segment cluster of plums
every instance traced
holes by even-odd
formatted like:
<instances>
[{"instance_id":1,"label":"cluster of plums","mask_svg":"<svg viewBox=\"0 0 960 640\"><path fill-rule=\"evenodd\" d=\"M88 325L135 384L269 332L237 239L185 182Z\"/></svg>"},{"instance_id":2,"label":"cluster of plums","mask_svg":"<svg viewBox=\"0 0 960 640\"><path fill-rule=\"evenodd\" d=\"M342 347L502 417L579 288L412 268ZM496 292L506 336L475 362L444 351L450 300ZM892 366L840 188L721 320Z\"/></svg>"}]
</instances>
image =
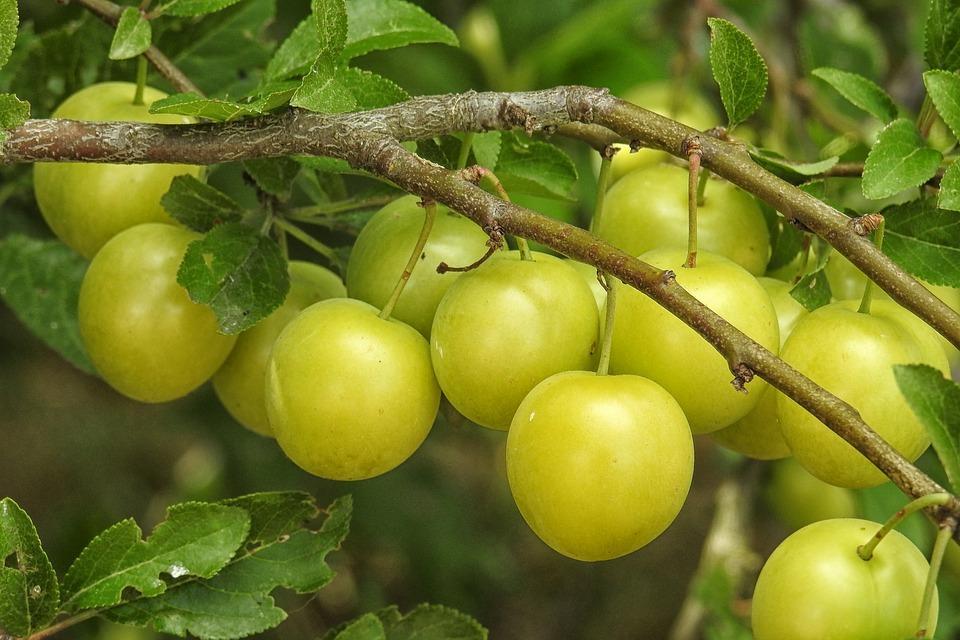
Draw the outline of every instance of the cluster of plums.
<instances>
[{"instance_id":1,"label":"cluster of plums","mask_svg":"<svg viewBox=\"0 0 960 640\"><path fill-rule=\"evenodd\" d=\"M608 376L596 374L606 295L593 268L542 253L501 250L472 271L437 273L437 264L469 265L486 252L487 236L474 223L440 206L430 237L391 316L381 313L415 244L426 214L414 196L401 197L375 214L358 237L343 282L319 265L290 262L291 290L279 310L239 337L220 335L211 309L192 303L175 278L185 248L200 235L173 224L158 203L173 174L199 171L194 167L49 164L35 168L36 197L51 229L91 261L79 297L80 332L92 361L105 380L123 394L148 403L181 397L211 378L221 402L240 423L275 439L289 458L309 473L335 480L365 479L392 470L419 448L435 421L442 393L463 416L484 427L506 431L508 481L518 506L532 530L561 554L584 560L612 559L642 547L668 527L684 503L693 475L693 434L710 434L721 445L762 460L793 456L816 477L841 487L868 487L886 480L865 458L795 403L756 378L744 394L733 387L729 363L695 332L642 294L615 281L617 293ZM593 232L656 267L674 270L677 282L743 332L858 409L876 432L912 461L930 444L924 429L902 398L893 379L892 364L921 362L948 372L947 350L932 329L894 303L879 299L863 314L855 301L839 301L809 313L789 295L790 283L763 277L770 251L766 222L752 198L721 180L711 179L700 214L700 253L696 268L685 268L687 170L657 159L618 172ZM855 548L871 536L873 523L849 519L820 522L791 536L769 561L758 584L753 615L757 638L902 638L911 630L883 625L896 616L915 622L926 561L906 539L885 541L872 562L859 560ZM848 586L880 580L901 597L900 608L883 606L884 588L859 595L862 610L847 612L876 624L839 635L791 628L810 619L809 583L837 578L803 564L813 554L819 564L850 567ZM129 104L131 84L95 85L69 99L54 116L93 119L161 120ZM836 291L863 276L833 273ZM797 613L782 614L787 599Z\"/></svg>"}]
</instances>

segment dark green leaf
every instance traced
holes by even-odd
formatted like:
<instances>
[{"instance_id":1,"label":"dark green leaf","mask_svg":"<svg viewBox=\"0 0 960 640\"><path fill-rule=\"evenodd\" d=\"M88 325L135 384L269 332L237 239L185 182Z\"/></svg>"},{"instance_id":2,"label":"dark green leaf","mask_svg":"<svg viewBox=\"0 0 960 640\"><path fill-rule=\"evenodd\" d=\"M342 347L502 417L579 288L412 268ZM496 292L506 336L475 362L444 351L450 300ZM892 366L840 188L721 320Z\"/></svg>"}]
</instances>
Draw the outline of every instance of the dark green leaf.
<instances>
[{"instance_id":1,"label":"dark green leaf","mask_svg":"<svg viewBox=\"0 0 960 640\"><path fill-rule=\"evenodd\" d=\"M223 9L239 2L241 0L172 0L162 5L159 10L169 15L180 16L197 16L212 13Z\"/></svg>"},{"instance_id":2,"label":"dark green leaf","mask_svg":"<svg viewBox=\"0 0 960 640\"><path fill-rule=\"evenodd\" d=\"M228 334L238 333L254 325L281 305L289 289L289 276L286 262L277 244L254 229L238 223L226 223L213 228L205 237L190 244L178 272L178 281L188 292L193 301L210 306L216 314L220 330Z\"/></svg>"},{"instance_id":3,"label":"dark green leaf","mask_svg":"<svg viewBox=\"0 0 960 640\"><path fill-rule=\"evenodd\" d=\"M422 604L398 620L387 629L387 640L485 640L488 632L476 620L454 609L438 605Z\"/></svg>"},{"instance_id":4,"label":"dark green leaf","mask_svg":"<svg viewBox=\"0 0 960 640\"><path fill-rule=\"evenodd\" d=\"M543 142L523 140L514 134L504 133L496 171L498 177L509 192L515 191L537 196L564 199L569 198L571 189L578 178L574 163L562 150L551 144Z\"/></svg>"},{"instance_id":5,"label":"dark green leaf","mask_svg":"<svg viewBox=\"0 0 960 640\"><path fill-rule=\"evenodd\" d=\"M47 344L78 368L88 373L94 372L80 337L77 315L77 305L80 287L88 263L60 242L39 240L12 234L0 240L0 296L26 326Z\"/></svg>"},{"instance_id":6,"label":"dark green leaf","mask_svg":"<svg viewBox=\"0 0 960 640\"><path fill-rule=\"evenodd\" d=\"M796 228L796 226L784 220L779 226L775 241L773 242L771 256L767 266L767 271L772 271L788 265L801 253L803 246L803 233Z\"/></svg>"},{"instance_id":7,"label":"dark green leaf","mask_svg":"<svg viewBox=\"0 0 960 640\"><path fill-rule=\"evenodd\" d=\"M334 640L387 640L386 632L383 624L376 614L368 613L350 622L338 630L335 634L330 636Z\"/></svg>"},{"instance_id":8,"label":"dark green leaf","mask_svg":"<svg viewBox=\"0 0 960 640\"><path fill-rule=\"evenodd\" d=\"M931 202L915 201L889 207L881 212L885 217L884 251L891 259L910 273L934 285L960 287L960 214L935 208Z\"/></svg>"},{"instance_id":9,"label":"dark green leaf","mask_svg":"<svg viewBox=\"0 0 960 640\"><path fill-rule=\"evenodd\" d=\"M960 68L960 0L930 0L925 32L925 59L930 69L941 69L953 71Z\"/></svg>"},{"instance_id":10,"label":"dark green leaf","mask_svg":"<svg viewBox=\"0 0 960 640\"><path fill-rule=\"evenodd\" d=\"M319 54L319 45L316 35L316 23L311 16L301 21L285 40L280 45L268 63L265 74L265 78L270 81L281 80L306 73Z\"/></svg>"},{"instance_id":11,"label":"dark green leaf","mask_svg":"<svg viewBox=\"0 0 960 640\"><path fill-rule=\"evenodd\" d=\"M443 148L436 139L431 138L417 141L415 151L419 156L440 166L452 169L453 163Z\"/></svg>"},{"instance_id":12,"label":"dark green leaf","mask_svg":"<svg viewBox=\"0 0 960 640\"><path fill-rule=\"evenodd\" d=\"M881 131L865 162L862 180L862 190L865 197L872 199L880 199L894 195L906 189L919 186L935 175L942 157L939 152L927 146L913 122L907 119L901 118L890 123Z\"/></svg>"},{"instance_id":13,"label":"dark green leaf","mask_svg":"<svg viewBox=\"0 0 960 640\"><path fill-rule=\"evenodd\" d=\"M894 374L900 389L914 413L925 426L930 436L934 448L946 472L954 492L960 491L960 385L953 381L946 379L940 371L930 366L918 365L894 365Z\"/></svg>"},{"instance_id":14,"label":"dark green leaf","mask_svg":"<svg viewBox=\"0 0 960 640\"><path fill-rule=\"evenodd\" d=\"M132 588L147 598L167 591L168 584L161 576L166 575L175 580L185 576L212 577L227 564L246 539L250 524L250 516L242 509L221 505L201 503L185 503L169 507L166 520L157 526L146 541L142 540L142 532L132 519L121 521L91 541L72 565L63 580L63 610L70 612L113 606L123 601L125 589Z\"/></svg>"},{"instance_id":15,"label":"dark green leaf","mask_svg":"<svg viewBox=\"0 0 960 640\"><path fill-rule=\"evenodd\" d=\"M342 54L345 59L350 59L367 53L371 51L389 49L419 43L440 43L452 46L458 46L458 40L454 32L420 8L404 0L353 0L347 5L348 21L348 32L346 45Z\"/></svg>"},{"instance_id":16,"label":"dark green leaf","mask_svg":"<svg viewBox=\"0 0 960 640\"><path fill-rule=\"evenodd\" d=\"M281 536L290 534L305 527L306 523L318 517L319 510L313 497L308 493L292 491L290 492L271 492L252 494L224 500L222 504L242 508L250 514L251 524L246 543L261 545L275 542Z\"/></svg>"},{"instance_id":17,"label":"dark green leaf","mask_svg":"<svg viewBox=\"0 0 960 640\"><path fill-rule=\"evenodd\" d=\"M135 57L146 51L152 43L152 29L150 23L136 7L126 7L121 14L111 45L108 57L113 60L122 60Z\"/></svg>"},{"instance_id":18,"label":"dark green leaf","mask_svg":"<svg viewBox=\"0 0 960 640\"><path fill-rule=\"evenodd\" d=\"M953 72L935 70L924 72L923 79L928 93L943 121L948 125L955 136L960 137L960 75Z\"/></svg>"},{"instance_id":19,"label":"dark green leaf","mask_svg":"<svg viewBox=\"0 0 960 640\"><path fill-rule=\"evenodd\" d=\"M180 175L172 180L170 189L161 199L162 206L177 221L196 231L205 232L222 223L239 221L242 213L241 206L226 194L190 175Z\"/></svg>"},{"instance_id":20,"label":"dark green leaf","mask_svg":"<svg viewBox=\"0 0 960 640\"><path fill-rule=\"evenodd\" d=\"M714 78L720 88L721 98L731 127L743 122L758 109L765 95L768 77L766 64L749 37L729 21L718 18L707 18L711 30L710 61Z\"/></svg>"},{"instance_id":21,"label":"dark green leaf","mask_svg":"<svg viewBox=\"0 0 960 640\"><path fill-rule=\"evenodd\" d=\"M300 83L296 81L280 82L269 83L261 88L256 99L248 105L251 109L255 109L258 113L264 113L288 104Z\"/></svg>"},{"instance_id":22,"label":"dark green leaf","mask_svg":"<svg viewBox=\"0 0 960 640\"><path fill-rule=\"evenodd\" d=\"M791 161L771 150L754 148L750 147L749 151L752 158L759 164L776 175L794 184L799 184L806 181L812 176L819 175L831 168L838 162L839 158L835 156L815 162L804 163Z\"/></svg>"},{"instance_id":23,"label":"dark green leaf","mask_svg":"<svg viewBox=\"0 0 960 640\"><path fill-rule=\"evenodd\" d=\"M360 175L368 175L364 172L353 169L349 163L341 159L322 156L300 156L293 158L301 165L308 168L325 173L345 173L349 174L354 173Z\"/></svg>"},{"instance_id":24,"label":"dark green leaf","mask_svg":"<svg viewBox=\"0 0 960 640\"><path fill-rule=\"evenodd\" d=\"M336 59L343 51L347 35L347 12L344 0L311 0L311 9L320 43L319 55L329 59Z\"/></svg>"},{"instance_id":25,"label":"dark green leaf","mask_svg":"<svg viewBox=\"0 0 960 640\"><path fill-rule=\"evenodd\" d=\"M291 105L322 113L337 113L350 111L356 107L356 101L347 87L339 80L337 70L329 60L321 57L316 60L309 73L304 77L300 86L293 95L290 102Z\"/></svg>"},{"instance_id":26,"label":"dark green leaf","mask_svg":"<svg viewBox=\"0 0 960 640\"><path fill-rule=\"evenodd\" d=\"M859 74L828 67L813 69L812 74L826 82L842 95L847 101L884 122L889 122L897 118L897 108L893 101L883 89L871 80Z\"/></svg>"},{"instance_id":27,"label":"dark green leaf","mask_svg":"<svg viewBox=\"0 0 960 640\"><path fill-rule=\"evenodd\" d=\"M270 593L279 586L301 593L315 592L330 582L334 574L325 561L326 554L339 547L349 529L353 501L348 496L337 501L328 508L328 516L319 531L300 529L289 535L282 535L274 541L249 548L212 579L204 581L190 580L172 587L159 597L144 599L110 610L106 615L114 621L142 626L150 626L162 632L183 636L189 634L206 639L237 638L260 632L277 625L286 617L285 611L276 607Z\"/></svg>"},{"instance_id":28,"label":"dark green leaf","mask_svg":"<svg viewBox=\"0 0 960 640\"><path fill-rule=\"evenodd\" d=\"M486 168L493 170L496 166L498 162L501 148L501 133L498 131L488 131L490 132L475 133L473 138L472 151L478 164Z\"/></svg>"},{"instance_id":29,"label":"dark green leaf","mask_svg":"<svg viewBox=\"0 0 960 640\"><path fill-rule=\"evenodd\" d=\"M30 104L17 98L14 94L0 93L0 130L6 130L18 127L26 121L30 116ZM1 131L0 135L5 135Z\"/></svg>"},{"instance_id":30,"label":"dark green leaf","mask_svg":"<svg viewBox=\"0 0 960 640\"><path fill-rule=\"evenodd\" d=\"M293 184L302 166L292 159L287 157L247 160L242 163L245 171L253 178L259 189L284 201L290 197Z\"/></svg>"},{"instance_id":31,"label":"dark green leaf","mask_svg":"<svg viewBox=\"0 0 960 640\"><path fill-rule=\"evenodd\" d=\"M0 631L24 638L49 625L57 614L59 607L59 592L57 576L42 546L33 523L27 514L11 498L0 499Z\"/></svg>"},{"instance_id":32,"label":"dark green leaf","mask_svg":"<svg viewBox=\"0 0 960 640\"><path fill-rule=\"evenodd\" d=\"M17 36L19 22L18 7L17 0L0 0L0 67L4 66L10 58Z\"/></svg>"},{"instance_id":33,"label":"dark green leaf","mask_svg":"<svg viewBox=\"0 0 960 640\"><path fill-rule=\"evenodd\" d=\"M384 107L408 100L410 96L406 91L389 79L371 72L352 67L340 69L337 76L339 81L351 94L355 99L357 108L366 110Z\"/></svg>"},{"instance_id":34,"label":"dark green leaf","mask_svg":"<svg viewBox=\"0 0 960 640\"><path fill-rule=\"evenodd\" d=\"M946 209L954 211L960 211L960 164L954 162L946 170L940 184L940 189L938 197L938 206L942 209Z\"/></svg>"},{"instance_id":35,"label":"dark green leaf","mask_svg":"<svg viewBox=\"0 0 960 640\"><path fill-rule=\"evenodd\" d=\"M791 296L803 305L808 311L812 311L831 302L832 294L826 274L821 265L816 269L807 273L790 291Z\"/></svg>"}]
</instances>

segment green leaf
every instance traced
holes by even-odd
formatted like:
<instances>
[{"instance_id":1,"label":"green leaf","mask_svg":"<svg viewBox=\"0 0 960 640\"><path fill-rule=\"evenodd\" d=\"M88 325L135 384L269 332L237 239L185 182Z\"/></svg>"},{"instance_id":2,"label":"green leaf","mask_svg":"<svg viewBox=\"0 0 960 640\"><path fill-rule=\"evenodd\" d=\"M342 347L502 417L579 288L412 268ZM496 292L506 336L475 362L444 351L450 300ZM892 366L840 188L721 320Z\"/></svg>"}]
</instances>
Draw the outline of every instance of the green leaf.
<instances>
[{"instance_id":1,"label":"green leaf","mask_svg":"<svg viewBox=\"0 0 960 640\"><path fill-rule=\"evenodd\" d=\"M27 514L10 498L5 498L0 501L0 631L24 638L36 631L46 627L54 620L59 608L59 590L57 576L42 546L33 523Z\"/></svg>"},{"instance_id":2,"label":"green leaf","mask_svg":"<svg viewBox=\"0 0 960 640\"><path fill-rule=\"evenodd\" d=\"M250 524L250 516L240 508L205 503L183 503L168 508L166 520L157 526L146 541L142 540L142 531L132 519L123 520L105 531L88 544L71 566L63 580L63 610L70 612L114 606L124 600L124 590L132 588L147 598L166 592L168 584L161 576L166 575L175 580L187 576L212 577L227 564L246 539Z\"/></svg>"},{"instance_id":3,"label":"green leaf","mask_svg":"<svg viewBox=\"0 0 960 640\"><path fill-rule=\"evenodd\" d=\"M883 252L908 272L934 285L960 287L960 214L936 208L930 201L914 201L899 205L891 206L881 211L885 220Z\"/></svg>"},{"instance_id":4,"label":"green leaf","mask_svg":"<svg viewBox=\"0 0 960 640\"><path fill-rule=\"evenodd\" d=\"M285 40L280 45L268 63L265 73L265 79L271 81L281 80L306 73L319 54L320 50L315 31L316 23L311 16L301 21Z\"/></svg>"},{"instance_id":5,"label":"green leaf","mask_svg":"<svg viewBox=\"0 0 960 640\"><path fill-rule=\"evenodd\" d=\"M7 93L0 93L0 129L5 130L13 129L23 124L30 116L30 103L20 100L17 96Z\"/></svg>"},{"instance_id":6,"label":"green leaf","mask_svg":"<svg viewBox=\"0 0 960 640\"><path fill-rule=\"evenodd\" d=\"M194 302L209 305L216 314L220 331L229 334L238 333L254 325L282 304L289 289L289 276L286 262L277 244L254 229L239 223L226 223L213 228L205 237L190 244L178 271L177 281L185 288Z\"/></svg>"},{"instance_id":7,"label":"green leaf","mask_svg":"<svg viewBox=\"0 0 960 640\"><path fill-rule=\"evenodd\" d=\"M82 371L93 373L94 369L89 360L80 336L77 315L77 306L80 288L87 264L80 256L58 241L39 240L20 235L11 235L0 240L0 297L26 326L49 346Z\"/></svg>"},{"instance_id":8,"label":"green leaf","mask_svg":"<svg viewBox=\"0 0 960 640\"><path fill-rule=\"evenodd\" d=\"M387 628L387 640L486 640L487 632L476 620L454 609L439 605L421 604L412 611L395 622Z\"/></svg>"},{"instance_id":9,"label":"green leaf","mask_svg":"<svg viewBox=\"0 0 960 640\"><path fill-rule=\"evenodd\" d=\"M960 211L960 164L955 162L948 167L943 176L940 183L938 199L938 206L942 209L946 209L954 211Z\"/></svg>"},{"instance_id":10,"label":"green leaf","mask_svg":"<svg viewBox=\"0 0 960 640\"><path fill-rule=\"evenodd\" d=\"M925 31L925 46L924 57L930 69L943 69L952 71L960 68L960 0L930 0Z\"/></svg>"},{"instance_id":11,"label":"green leaf","mask_svg":"<svg viewBox=\"0 0 960 640\"><path fill-rule=\"evenodd\" d=\"M577 172L574 163L564 152L554 145L545 142L524 140L512 133L504 133L496 171L498 177L509 192L515 191L531 195L561 199L568 199L572 188L577 179Z\"/></svg>"},{"instance_id":12,"label":"green leaf","mask_svg":"<svg viewBox=\"0 0 960 640\"><path fill-rule=\"evenodd\" d=\"M293 95L290 102L292 106L300 107L322 113L337 113L350 111L356 107L356 100L347 88L337 77L337 70L329 60L321 57L316 60L308 74L304 77L300 86Z\"/></svg>"},{"instance_id":13,"label":"green leaf","mask_svg":"<svg viewBox=\"0 0 960 640\"><path fill-rule=\"evenodd\" d=\"M376 614L368 613L350 622L331 636L332 640L387 640L386 631L382 622Z\"/></svg>"},{"instance_id":14,"label":"green leaf","mask_svg":"<svg viewBox=\"0 0 960 640\"><path fill-rule=\"evenodd\" d=\"M331 59L338 57L343 50L346 42L348 24L347 19L347 12L344 0L311 0L311 9L319 38L320 46L319 55Z\"/></svg>"},{"instance_id":15,"label":"green leaf","mask_svg":"<svg viewBox=\"0 0 960 640\"><path fill-rule=\"evenodd\" d=\"M850 103L886 123L897 118L897 108L890 96L878 85L871 80L859 74L828 67L820 67L810 72L815 76L825 81L845 98Z\"/></svg>"},{"instance_id":16,"label":"green leaf","mask_svg":"<svg viewBox=\"0 0 960 640\"><path fill-rule=\"evenodd\" d=\"M242 508L249 513L251 524L246 543L262 545L275 542L282 536L291 534L300 529L318 516L319 510L312 495L304 492L293 491L289 492L269 492L252 494L225 500L221 504Z\"/></svg>"},{"instance_id":17,"label":"green leaf","mask_svg":"<svg viewBox=\"0 0 960 640\"><path fill-rule=\"evenodd\" d=\"M276 197L283 202L289 199L294 181L300 171L301 165L292 159L287 157L267 158L242 161L243 169L251 176L260 190Z\"/></svg>"},{"instance_id":18,"label":"green leaf","mask_svg":"<svg viewBox=\"0 0 960 640\"><path fill-rule=\"evenodd\" d=\"M217 12L238 2L241 0L171 0L157 9L158 11L175 16L197 16Z\"/></svg>"},{"instance_id":19,"label":"green leaf","mask_svg":"<svg viewBox=\"0 0 960 640\"><path fill-rule=\"evenodd\" d=\"M177 221L195 231L205 232L222 223L239 221L242 213L242 207L226 194L190 175L181 175L174 178L169 189L161 199L161 205Z\"/></svg>"},{"instance_id":20,"label":"green leaf","mask_svg":"<svg viewBox=\"0 0 960 640\"><path fill-rule=\"evenodd\" d=\"M808 311L812 311L831 302L832 294L827 277L822 264L815 269L807 273L790 291L790 295L804 306Z\"/></svg>"},{"instance_id":21,"label":"green leaf","mask_svg":"<svg viewBox=\"0 0 960 640\"><path fill-rule=\"evenodd\" d=\"M106 612L107 617L117 622L152 627L161 632L184 636L188 633L203 639L237 638L258 633L275 626L285 619L286 613L276 606L270 593L279 586L300 593L311 593L325 586L335 574L325 562L326 554L339 547L348 532L353 502L348 496L338 500L328 508L328 516L319 531L300 529L289 535L281 535L271 542L251 547L213 578L205 581L192 580L173 586L158 597L138 600Z\"/></svg>"},{"instance_id":22,"label":"green leaf","mask_svg":"<svg viewBox=\"0 0 960 640\"><path fill-rule=\"evenodd\" d=\"M948 125L955 136L960 137L960 75L952 72L937 70L924 72L923 78L927 91L939 114L944 121Z\"/></svg>"},{"instance_id":23,"label":"green leaf","mask_svg":"<svg viewBox=\"0 0 960 640\"><path fill-rule=\"evenodd\" d=\"M0 0L0 67L4 66L10 58L17 36L19 22L18 5L17 0Z\"/></svg>"},{"instance_id":24,"label":"green leaf","mask_svg":"<svg viewBox=\"0 0 960 640\"><path fill-rule=\"evenodd\" d=\"M456 47L460 44L454 32L422 9L404 0L351 0L347 6L348 22L348 31L346 45L342 53L343 59L350 59L377 50L382 50L422 43L440 43Z\"/></svg>"},{"instance_id":25,"label":"green leaf","mask_svg":"<svg viewBox=\"0 0 960 640\"><path fill-rule=\"evenodd\" d=\"M374 109L389 106L409 99L409 94L403 89L392 81L380 75L353 67L339 69L337 76L338 80L354 98L358 109Z\"/></svg>"},{"instance_id":26,"label":"green leaf","mask_svg":"<svg viewBox=\"0 0 960 640\"><path fill-rule=\"evenodd\" d=\"M926 428L930 436L934 448L946 472L954 492L960 491L960 385L953 381L946 379L940 371L930 366L918 364L914 365L894 365L894 373L898 386L913 411Z\"/></svg>"},{"instance_id":27,"label":"green leaf","mask_svg":"<svg viewBox=\"0 0 960 640\"><path fill-rule=\"evenodd\" d=\"M471 150L478 164L486 168L493 170L496 166L498 162L501 149L501 133L497 130L474 134L472 146Z\"/></svg>"},{"instance_id":28,"label":"green leaf","mask_svg":"<svg viewBox=\"0 0 960 640\"><path fill-rule=\"evenodd\" d=\"M803 233L794 225L782 219L778 225L776 237L772 245L771 256L767 266L767 272L772 271L790 264L801 252L803 248Z\"/></svg>"},{"instance_id":29,"label":"green leaf","mask_svg":"<svg viewBox=\"0 0 960 640\"><path fill-rule=\"evenodd\" d=\"M913 122L907 119L902 118L889 123L880 133L865 162L862 180L862 190L865 197L872 199L882 199L896 194L906 189L919 186L935 175L942 157L939 152L927 146Z\"/></svg>"},{"instance_id":30,"label":"green leaf","mask_svg":"<svg viewBox=\"0 0 960 640\"><path fill-rule=\"evenodd\" d=\"M729 21L718 18L707 18L711 30L710 61L714 78L720 89L721 99L727 114L730 128L744 121L758 109L761 104L766 92L768 77L766 64L749 37Z\"/></svg>"},{"instance_id":31,"label":"green leaf","mask_svg":"<svg viewBox=\"0 0 960 640\"><path fill-rule=\"evenodd\" d=\"M122 60L135 57L146 51L152 43L152 31L151 24L137 8L131 6L124 9L119 19L109 52L109 58L113 60Z\"/></svg>"},{"instance_id":32,"label":"green leaf","mask_svg":"<svg viewBox=\"0 0 960 640\"><path fill-rule=\"evenodd\" d=\"M830 169L838 162L839 158L835 156L814 162L805 163L788 160L775 151L750 147L749 152L754 161L776 175L794 184L799 184L808 180L812 176L818 175Z\"/></svg>"},{"instance_id":33,"label":"green leaf","mask_svg":"<svg viewBox=\"0 0 960 640\"><path fill-rule=\"evenodd\" d=\"M180 93L171 95L156 101L151 106L148 112L159 114L178 114L222 122L245 116L258 114L250 106L225 100L206 98L194 93Z\"/></svg>"}]
</instances>

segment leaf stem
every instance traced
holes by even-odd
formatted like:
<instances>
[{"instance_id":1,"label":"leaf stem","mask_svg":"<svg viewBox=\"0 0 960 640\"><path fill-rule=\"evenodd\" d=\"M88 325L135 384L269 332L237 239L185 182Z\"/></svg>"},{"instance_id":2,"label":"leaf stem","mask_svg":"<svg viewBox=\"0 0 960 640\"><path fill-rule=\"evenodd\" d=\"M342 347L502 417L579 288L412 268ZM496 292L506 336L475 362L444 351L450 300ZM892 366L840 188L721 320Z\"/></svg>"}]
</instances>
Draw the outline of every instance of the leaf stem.
<instances>
[{"instance_id":1,"label":"leaf stem","mask_svg":"<svg viewBox=\"0 0 960 640\"><path fill-rule=\"evenodd\" d=\"M925 140L929 137L930 131L938 116L938 113L928 93L924 99L917 120L917 126L922 136Z\"/></svg>"},{"instance_id":2,"label":"leaf stem","mask_svg":"<svg viewBox=\"0 0 960 640\"><path fill-rule=\"evenodd\" d=\"M147 60L145 56L141 55L137 57L136 89L133 101L133 105L138 106L144 106L144 90L146 85L147 75Z\"/></svg>"},{"instance_id":3,"label":"leaf stem","mask_svg":"<svg viewBox=\"0 0 960 640\"><path fill-rule=\"evenodd\" d=\"M423 207L425 212L424 221L417 242L405 267L390 297L380 312L379 317L385 320L389 318L403 291L414 269L419 262L433 225L436 216L437 206L435 200L424 200Z\"/></svg>"},{"instance_id":4,"label":"leaf stem","mask_svg":"<svg viewBox=\"0 0 960 640\"><path fill-rule=\"evenodd\" d=\"M951 519L944 522L939 528L931 555L930 566L924 590L918 622L917 638L927 638L927 632L936 625L936 616L932 609L932 604L937 581L947 547L951 542L957 523Z\"/></svg>"},{"instance_id":5,"label":"leaf stem","mask_svg":"<svg viewBox=\"0 0 960 640\"><path fill-rule=\"evenodd\" d=\"M338 263L338 258L333 250L304 231L297 226L278 216L273 218L273 224L278 228L292 236L308 247L324 257L330 262L334 264Z\"/></svg>"},{"instance_id":6,"label":"leaf stem","mask_svg":"<svg viewBox=\"0 0 960 640\"><path fill-rule=\"evenodd\" d=\"M609 369L610 355L612 345L614 321L616 310L617 293L616 292L618 287L611 276L603 272L599 272L599 276L603 285L607 292L605 310L605 321L600 356L597 369L597 375L607 375Z\"/></svg>"},{"instance_id":7,"label":"leaf stem","mask_svg":"<svg viewBox=\"0 0 960 640\"><path fill-rule=\"evenodd\" d=\"M947 505L953 498L949 493L933 493L918 498L912 501L899 510L892 516L887 521L867 543L858 547L857 552L861 559L865 561L871 560L876 547L890 531L900 524L904 519L916 511L930 507Z\"/></svg>"},{"instance_id":8,"label":"leaf stem","mask_svg":"<svg viewBox=\"0 0 960 640\"><path fill-rule=\"evenodd\" d=\"M466 132L461 143L459 154L456 166L456 169L463 169L466 165L473 142L475 134L474 132Z\"/></svg>"},{"instance_id":9,"label":"leaf stem","mask_svg":"<svg viewBox=\"0 0 960 640\"><path fill-rule=\"evenodd\" d=\"M874 283L868 276L859 307L857 312L868 314L870 313ZM881 220L875 232L874 242L878 249L882 249L885 225L885 221Z\"/></svg>"},{"instance_id":10,"label":"leaf stem","mask_svg":"<svg viewBox=\"0 0 960 640\"><path fill-rule=\"evenodd\" d=\"M27 637L26 640L41 640L60 632L65 629L96 616L100 613L98 609L91 609L66 618L55 624L34 633Z\"/></svg>"}]
</instances>

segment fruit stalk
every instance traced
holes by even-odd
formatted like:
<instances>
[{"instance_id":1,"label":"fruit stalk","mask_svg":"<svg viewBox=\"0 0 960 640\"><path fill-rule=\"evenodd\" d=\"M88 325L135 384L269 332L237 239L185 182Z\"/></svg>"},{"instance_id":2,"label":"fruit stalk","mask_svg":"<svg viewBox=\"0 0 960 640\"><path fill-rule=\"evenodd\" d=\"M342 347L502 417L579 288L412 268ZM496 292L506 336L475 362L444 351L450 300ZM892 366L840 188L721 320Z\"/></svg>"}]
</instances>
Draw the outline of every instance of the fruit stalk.
<instances>
[{"instance_id":1,"label":"fruit stalk","mask_svg":"<svg viewBox=\"0 0 960 640\"><path fill-rule=\"evenodd\" d=\"M601 281L607 293L606 297L604 330L599 361L597 371L597 375L606 375L609 369L611 348L613 339L613 330L616 311L617 293L617 286L609 275L601 273Z\"/></svg>"},{"instance_id":2,"label":"fruit stalk","mask_svg":"<svg viewBox=\"0 0 960 640\"><path fill-rule=\"evenodd\" d=\"M956 530L956 521L950 519L942 524L939 528L931 555L930 566L924 591L918 623L917 638L926 638L928 630L934 627L936 623L936 616L932 610L932 604L936 588L937 580L946 550Z\"/></svg>"},{"instance_id":3,"label":"fruit stalk","mask_svg":"<svg viewBox=\"0 0 960 640\"><path fill-rule=\"evenodd\" d=\"M877 546L889 532L899 525L906 517L919 510L935 506L944 506L952 500L952 496L948 493L934 493L915 499L891 516L869 541L857 549L858 556L865 561L870 561Z\"/></svg>"},{"instance_id":4,"label":"fruit stalk","mask_svg":"<svg viewBox=\"0 0 960 640\"><path fill-rule=\"evenodd\" d=\"M424 200L423 205L425 213L423 225L415 246L405 267L390 297L380 312L379 317L385 320L389 318L405 287L414 269L420 260L435 219L437 207L436 201L430 200Z\"/></svg>"},{"instance_id":5,"label":"fruit stalk","mask_svg":"<svg viewBox=\"0 0 960 640\"><path fill-rule=\"evenodd\" d=\"M144 89L146 85L147 75L147 59L142 55L137 57L136 91L133 100L133 105L140 106L144 105Z\"/></svg>"},{"instance_id":6,"label":"fruit stalk","mask_svg":"<svg viewBox=\"0 0 960 640\"><path fill-rule=\"evenodd\" d=\"M858 310L861 313L869 314L871 306L873 291L873 281L867 278L864 290ZM885 221L881 218L875 232L874 243L878 250L882 250L883 239L884 237Z\"/></svg>"},{"instance_id":7,"label":"fruit stalk","mask_svg":"<svg viewBox=\"0 0 960 640\"><path fill-rule=\"evenodd\" d=\"M698 239L697 226L697 214L698 206L702 203L699 190L700 184L700 167L702 155L702 151L698 136L694 137L685 143L689 166L688 193L688 252L684 267L695 268L697 264L697 243Z\"/></svg>"}]
</instances>

